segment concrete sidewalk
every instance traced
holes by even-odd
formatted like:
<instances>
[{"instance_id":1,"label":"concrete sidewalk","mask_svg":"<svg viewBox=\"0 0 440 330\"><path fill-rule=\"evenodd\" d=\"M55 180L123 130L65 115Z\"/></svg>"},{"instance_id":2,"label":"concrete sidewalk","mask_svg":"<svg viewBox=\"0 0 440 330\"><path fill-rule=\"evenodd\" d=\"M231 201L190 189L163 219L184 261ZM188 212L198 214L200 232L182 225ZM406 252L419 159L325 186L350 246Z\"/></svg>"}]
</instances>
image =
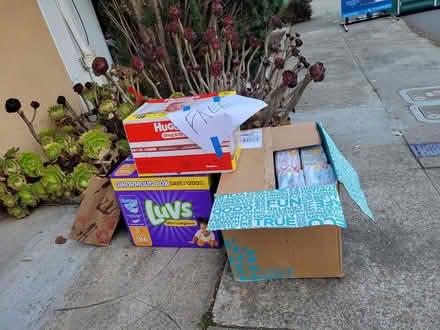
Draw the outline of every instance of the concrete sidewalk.
<instances>
[{"instance_id":1,"label":"concrete sidewalk","mask_svg":"<svg viewBox=\"0 0 440 330\"><path fill-rule=\"evenodd\" d=\"M340 2L336 0L313 0L314 14L310 22L298 25L298 31L303 34L304 52L311 62L323 61L327 69L327 79L309 89L297 109L296 121L314 120L323 122L339 148L358 171L365 192L379 225L371 224L344 192L342 196L349 229L344 232L344 255L345 279L283 280L252 283L240 283L233 281L229 268L224 266L224 251L218 250L136 248L132 245L124 228L117 233L109 248L96 248L69 241L64 245L54 245L56 236L69 234L76 208L72 207L51 207L39 209L30 217L21 221L0 218L0 329L199 329L201 324L212 329L238 328L299 329L440 329L440 262L440 224L438 208L440 201L440 158L427 158L416 160L406 143L440 142L439 124L418 123L397 91L407 88L440 85L440 49L411 31L403 21L386 18L350 25L348 34L338 24ZM220 275L220 287L215 292Z\"/></svg>"},{"instance_id":2,"label":"concrete sidewalk","mask_svg":"<svg viewBox=\"0 0 440 330\"><path fill-rule=\"evenodd\" d=\"M232 327L283 329L440 329L439 271L440 237L439 202L440 168L423 168L440 166L440 158L415 159L406 143L440 142L440 125L419 123L410 112L408 105L399 95L399 90L407 88L440 85L440 49L411 31L403 21L386 18L350 25L348 34L338 25L339 0L313 0L314 14L311 21L297 26L303 35L304 53L314 61L323 61L327 69L326 81L310 88L297 109L296 121L314 120L323 122L342 152L357 170L370 205L377 218L378 226L371 224L344 192L342 197L349 228L344 233L344 255L345 279L287 280L252 283L238 283L233 280L229 268L225 269L213 310L213 319L218 329Z\"/></svg>"}]
</instances>

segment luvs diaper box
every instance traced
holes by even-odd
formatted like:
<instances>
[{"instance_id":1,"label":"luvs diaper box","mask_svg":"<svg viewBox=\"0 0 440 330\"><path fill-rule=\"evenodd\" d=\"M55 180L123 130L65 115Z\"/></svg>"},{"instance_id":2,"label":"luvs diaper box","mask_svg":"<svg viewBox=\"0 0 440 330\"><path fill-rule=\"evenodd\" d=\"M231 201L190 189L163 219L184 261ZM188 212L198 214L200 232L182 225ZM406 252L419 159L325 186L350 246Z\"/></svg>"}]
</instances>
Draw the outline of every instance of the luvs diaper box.
<instances>
[{"instance_id":1,"label":"luvs diaper box","mask_svg":"<svg viewBox=\"0 0 440 330\"><path fill-rule=\"evenodd\" d=\"M211 177L207 175L189 176L139 177L133 158L129 157L111 174L111 181L133 243L137 246L215 248L220 246L220 233L207 230L208 220L212 206Z\"/></svg>"}]
</instances>

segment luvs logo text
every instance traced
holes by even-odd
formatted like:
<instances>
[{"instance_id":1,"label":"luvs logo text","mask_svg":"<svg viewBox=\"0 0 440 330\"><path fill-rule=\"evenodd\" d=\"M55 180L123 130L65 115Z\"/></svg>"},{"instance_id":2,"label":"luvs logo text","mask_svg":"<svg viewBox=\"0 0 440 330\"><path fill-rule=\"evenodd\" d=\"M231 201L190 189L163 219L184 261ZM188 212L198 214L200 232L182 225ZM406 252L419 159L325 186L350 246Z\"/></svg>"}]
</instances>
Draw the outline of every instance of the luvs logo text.
<instances>
[{"instance_id":1,"label":"luvs logo text","mask_svg":"<svg viewBox=\"0 0 440 330\"><path fill-rule=\"evenodd\" d=\"M164 223L168 220L176 220L184 218L191 218L193 214L192 209L192 204L188 202L175 201L172 203L166 203L162 206L154 204L152 200L145 200L145 206L146 214L152 225L156 226Z\"/></svg>"}]
</instances>

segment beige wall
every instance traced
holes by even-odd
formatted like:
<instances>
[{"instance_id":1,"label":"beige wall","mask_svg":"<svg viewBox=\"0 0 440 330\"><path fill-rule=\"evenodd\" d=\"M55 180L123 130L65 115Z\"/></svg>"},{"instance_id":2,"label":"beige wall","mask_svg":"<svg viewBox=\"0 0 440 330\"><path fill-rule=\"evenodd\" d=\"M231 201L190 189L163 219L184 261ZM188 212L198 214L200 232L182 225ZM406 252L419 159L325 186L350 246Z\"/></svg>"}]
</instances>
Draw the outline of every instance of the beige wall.
<instances>
[{"instance_id":1,"label":"beige wall","mask_svg":"<svg viewBox=\"0 0 440 330\"><path fill-rule=\"evenodd\" d=\"M79 98L72 90L72 83L67 73L42 16L36 0L0 0L0 128L0 152L1 156L9 148L13 146L19 146L22 151L40 151L39 147L29 132L25 124L17 114L8 114L4 109L5 101L11 97L19 99L26 114L31 118L33 111L29 105L32 100L36 100L41 104L40 111L34 125L37 129L46 127L50 124L47 115L47 108L54 103L59 95L64 95L75 108L79 109Z\"/></svg>"}]
</instances>

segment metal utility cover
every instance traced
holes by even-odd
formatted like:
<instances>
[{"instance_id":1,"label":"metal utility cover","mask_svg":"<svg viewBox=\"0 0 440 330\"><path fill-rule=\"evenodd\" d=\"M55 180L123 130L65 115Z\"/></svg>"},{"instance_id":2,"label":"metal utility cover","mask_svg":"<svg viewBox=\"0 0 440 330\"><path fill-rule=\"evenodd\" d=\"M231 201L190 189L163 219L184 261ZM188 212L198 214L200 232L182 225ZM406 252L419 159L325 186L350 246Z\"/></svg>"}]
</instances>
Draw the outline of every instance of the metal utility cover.
<instances>
[{"instance_id":1,"label":"metal utility cover","mask_svg":"<svg viewBox=\"0 0 440 330\"><path fill-rule=\"evenodd\" d=\"M430 86L432 87L427 87L407 89L401 90L400 94L405 101L412 104L417 104L421 103L426 104L436 104L440 103L440 86Z\"/></svg>"},{"instance_id":2,"label":"metal utility cover","mask_svg":"<svg viewBox=\"0 0 440 330\"><path fill-rule=\"evenodd\" d=\"M430 144L410 144L411 149L417 158L426 157L435 157L440 156L440 143L434 143Z\"/></svg>"},{"instance_id":3,"label":"metal utility cover","mask_svg":"<svg viewBox=\"0 0 440 330\"><path fill-rule=\"evenodd\" d=\"M428 105L420 105L422 104L415 105L415 104L410 106L410 109L418 121L426 123L440 123L440 104Z\"/></svg>"}]
</instances>

